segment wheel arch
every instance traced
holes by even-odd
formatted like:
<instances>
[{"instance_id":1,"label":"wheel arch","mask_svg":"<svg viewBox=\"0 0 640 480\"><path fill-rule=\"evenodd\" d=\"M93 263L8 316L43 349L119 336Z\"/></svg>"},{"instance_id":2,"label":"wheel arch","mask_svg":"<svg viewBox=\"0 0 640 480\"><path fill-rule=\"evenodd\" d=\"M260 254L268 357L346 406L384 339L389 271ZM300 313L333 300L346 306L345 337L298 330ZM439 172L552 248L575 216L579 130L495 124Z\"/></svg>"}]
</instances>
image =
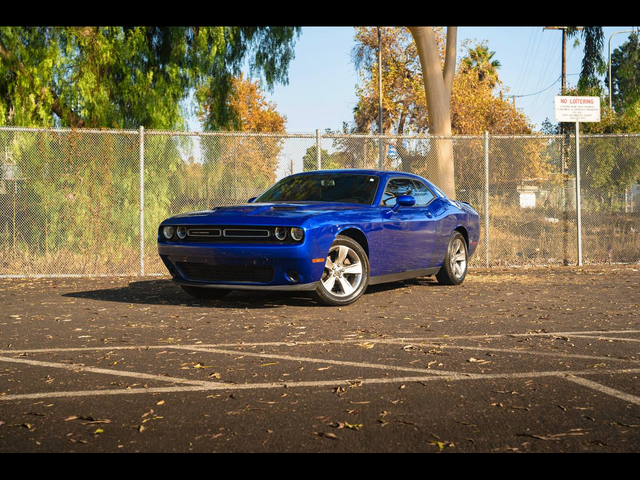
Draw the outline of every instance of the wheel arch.
<instances>
[{"instance_id":1,"label":"wheel arch","mask_svg":"<svg viewBox=\"0 0 640 480\"><path fill-rule=\"evenodd\" d=\"M369 245L368 239L365 233L361 230L355 227L347 227L337 232L339 233L335 236L340 235L348 237L359 243L364 250L368 258L370 258Z\"/></svg>"},{"instance_id":2,"label":"wheel arch","mask_svg":"<svg viewBox=\"0 0 640 480\"><path fill-rule=\"evenodd\" d=\"M458 232L462 235L464 239L466 244L467 250L469 249L470 245L469 235L467 230L465 226L459 225L453 230L452 234L457 231Z\"/></svg>"}]
</instances>

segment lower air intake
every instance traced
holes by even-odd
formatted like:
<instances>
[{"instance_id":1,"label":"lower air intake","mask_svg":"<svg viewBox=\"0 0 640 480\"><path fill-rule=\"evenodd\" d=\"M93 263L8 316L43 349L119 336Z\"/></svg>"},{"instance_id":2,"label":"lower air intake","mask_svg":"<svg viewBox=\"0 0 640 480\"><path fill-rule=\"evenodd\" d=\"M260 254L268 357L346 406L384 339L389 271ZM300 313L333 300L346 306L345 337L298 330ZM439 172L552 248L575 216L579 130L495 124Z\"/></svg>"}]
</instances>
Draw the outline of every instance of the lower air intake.
<instances>
[{"instance_id":1,"label":"lower air intake","mask_svg":"<svg viewBox=\"0 0 640 480\"><path fill-rule=\"evenodd\" d=\"M210 282L236 282L259 283L271 283L274 274L273 267L240 266L234 265L211 265L199 263L183 262L178 262L177 265L187 280Z\"/></svg>"}]
</instances>

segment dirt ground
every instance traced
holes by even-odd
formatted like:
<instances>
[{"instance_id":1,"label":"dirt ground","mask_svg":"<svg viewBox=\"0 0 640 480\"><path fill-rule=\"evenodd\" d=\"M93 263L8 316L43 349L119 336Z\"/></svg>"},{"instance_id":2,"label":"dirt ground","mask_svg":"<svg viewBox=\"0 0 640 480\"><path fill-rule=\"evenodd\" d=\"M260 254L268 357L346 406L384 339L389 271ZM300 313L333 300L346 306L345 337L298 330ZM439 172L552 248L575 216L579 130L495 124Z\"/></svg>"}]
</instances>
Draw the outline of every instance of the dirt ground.
<instances>
[{"instance_id":1,"label":"dirt ground","mask_svg":"<svg viewBox=\"0 0 640 480\"><path fill-rule=\"evenodd\" d=\"M640 265L472 269L463 286L445 287L428 278L371 287L359 301L347 307L322 307L303 295L235 291L222 301L193 300L166 277L122 277L30 279L0 279L0 452L124 451L291 452L640 452Z\"/></svg>"}]
</instances>

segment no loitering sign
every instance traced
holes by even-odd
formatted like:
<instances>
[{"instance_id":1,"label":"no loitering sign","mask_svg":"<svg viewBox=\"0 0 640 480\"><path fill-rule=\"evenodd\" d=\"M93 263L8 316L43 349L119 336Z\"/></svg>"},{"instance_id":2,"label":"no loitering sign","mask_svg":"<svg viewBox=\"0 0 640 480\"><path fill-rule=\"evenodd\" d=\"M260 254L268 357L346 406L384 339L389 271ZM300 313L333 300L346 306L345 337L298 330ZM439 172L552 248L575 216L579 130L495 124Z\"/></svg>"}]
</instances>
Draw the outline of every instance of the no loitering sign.
<instances>
[{"instance_id":1,"label":"no loitering sign","mask_svg":"<svg viewBox=\"0 0 640 480\"><path fill-rule=\"evenodd\" d=\"M577 229L578 265L583 266L582 255L581 212L580 152L579 133L579 124L582 122L600 122L601 118L600 97L559 96L555 96L555 113L556 121L561 122L571 122L575 123L576 129L575 135L576 145L576 207Z\"/></svg>"},{"instance_id":2,"label":"no loitering sign","mask_svg":"<svg viewBox=\"0 0 640 480\"><path fill-rule=\"evenodd\" d=\"M600 97L562 96L555 96L555 117L557 122L600 122L601 116Z\"/></svg>"}]
</instances>

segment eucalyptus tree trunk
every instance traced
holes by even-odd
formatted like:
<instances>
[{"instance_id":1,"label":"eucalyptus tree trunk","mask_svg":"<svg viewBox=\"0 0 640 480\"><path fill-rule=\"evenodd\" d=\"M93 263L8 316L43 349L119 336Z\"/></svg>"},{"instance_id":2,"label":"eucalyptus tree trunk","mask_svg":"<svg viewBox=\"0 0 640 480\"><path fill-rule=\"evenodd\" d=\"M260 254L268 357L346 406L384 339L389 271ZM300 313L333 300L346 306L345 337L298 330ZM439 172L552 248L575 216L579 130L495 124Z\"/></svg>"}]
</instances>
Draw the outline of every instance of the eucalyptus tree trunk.
<instances>
[{"instance_id":1,"label":"eucalyptus tree trunk","mask_svg":"<svg viewBox=\"0 0 640 480\"><path fill-rule=\"evenodd\" d=\"M450 100L456 61L457 27L447 27L447 35L444 68L442 66L435 35L432 27L408 27L416 43L422 69L428 112L430 134L439 137L433 141L435 162L428 172L430 179L451 198L455 199L454 163L451 133Z\"/></svg>"}]
</instances>

